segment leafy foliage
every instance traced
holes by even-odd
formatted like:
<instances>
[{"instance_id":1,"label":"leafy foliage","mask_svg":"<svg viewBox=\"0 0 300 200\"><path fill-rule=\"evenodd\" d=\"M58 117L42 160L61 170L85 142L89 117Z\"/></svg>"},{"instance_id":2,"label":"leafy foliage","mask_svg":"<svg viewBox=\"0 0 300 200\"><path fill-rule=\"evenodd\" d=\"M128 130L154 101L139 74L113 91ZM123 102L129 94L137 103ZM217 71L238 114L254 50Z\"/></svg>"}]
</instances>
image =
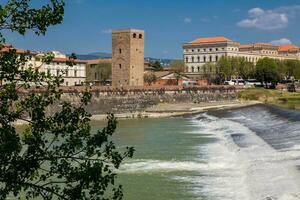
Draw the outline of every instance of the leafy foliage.
<instances>
[{"instance_id":1,"label":"leafy foliage","mask_svg":"<svg viewBox=\"0 0 300 200\"><path fill-rule=\"evenodd\" d=\"M35 198L67 200L96 199L122 199L123 194L122 187L115 184L116 171L124 159L133 155L134 148L128 147L123 150L116 147L110 138L116 129L117 121L113 115L109 115L107 126L93 134L91 132L90 120L91 116L85 109L91 98L91 93L87 91L81 94L81 104L76 106L62 100L63 93L59 88L63 81L62 76L55 77L39 71L39 67L35 68L26 68L26 62L34 58L30 51L18 55L15 49L4 51L0 55L0 162L0 200L10 197L31 199ZM63 19L64 5L63 1L54 0L39 9L30 9L29 0L11 0L5 5L0 8L1 29L8 29L23 34L32 29L37 34L45 34L48 26L60 23ZM27 122L27 128L19 134L14 125L19 120ZM45 64L51 62L54 55L46 54L42 60ZM48 113L47 110L52 110L53 106L60 107L58 111L53 114ZM72 66L76 56L72 55L66 63ZM37 86L40 92L33 90Z\"/></svg>"},{"instance_id":2,"label":"leafy foliage","mask_svg":"<svg viewBox=\"0 0 300 200\"><path fill-rule=\"evenodd\" d=\"M155 74L153 73L149 73L151 74L145 74L144 76L144 80L147 84L148 82L149 87L153 82L154 84L157 80L157 78Z\"/></svg>"},{"instance_id":3,"label":"leafy foliage","mask_svg":"<svg viewBox=\"0 0 300 200\"><path fill-rule=\"evenodd\" d=\"M263 83L269 83L276 84L280 79L279 74L277 70L277 65L275 60L270 58L264 58L259 60L256 66L256 72L255 76L257 80L262 82Z\"/></svg>"},{"instance_id":4,"label":"leafy foliage","mask_svg":"<svg viewBox=\"0 0 300 200\"><path fill-rule=\"evenodd\" d=\"M153 61L155 62L150 62L150 66L155 70L153 71L162 71L163 69L163 68L160 62L158 61Z\"/></svg>"}]
</instances>

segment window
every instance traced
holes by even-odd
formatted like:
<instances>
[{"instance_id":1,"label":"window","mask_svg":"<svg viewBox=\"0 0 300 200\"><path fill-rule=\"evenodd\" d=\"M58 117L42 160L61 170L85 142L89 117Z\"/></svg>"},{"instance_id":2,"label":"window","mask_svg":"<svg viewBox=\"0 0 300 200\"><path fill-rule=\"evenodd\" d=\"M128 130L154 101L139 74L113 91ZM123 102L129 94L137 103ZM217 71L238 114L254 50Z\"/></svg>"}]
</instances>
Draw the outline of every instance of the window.
<instances>
[{"instance_id":1,"label":"window","mask_svg":"<svg viewBox=\"0 0 300 200\"><path fill-rule=\"evenodd\" d=\"M188 63L189 59L188 61L188 57L186 57L186 63Z\"/></svg>"},{"instance_id":2,"label":"window","mask_svg":"<svg viewBox=\"0 0 300 200\"><path fill-rule=\"evenodd\" d=\"M213 49L209 49L211 53L212 50Z\"/></svg>"},{"instance_id":3,"label":"window","mask_svg":"<svg viewBox=\"0 0 300 200\"><path fill-rule=\"evenodd\" d=\"M216 55L215 60L218 61L218 56L217 57Z\"/></svg>"},{"instance_id":4,"label":"window","mask_svg":"<svg viewBox=\"0 0 300 200\"><path fill-rule=\"evenodd\" d=\"M218 51L218 48L216 48L216 51Z\"/></svg>"},{"instance_id":5,"label":"window","mask_svg":"<svg viewBox=\"0 0 300 200\"><path fill-rule=\"evenodd\" d=\"M133 38L136 38L137 34L135 32L133 35Z\"/></svg>"},{"instance_id":6,"label":"window","mask_svg":"<svg viewBox=\"0 0 300 200\"><path fill-rule=\"evenodd\" d=\"M200 49L198 49L198 52L200 52Z\"/></svg>"},{"instance_id":7,"label":"window","mask_svg":"<svg viewBox=\"0 0 300 200\"><path fill-rule=\"evenodd\" d=\"M60 70L57 70L56 73L57 76L59 76Z\"/></svg>"},{"instance_id":8,"label":"window","mask_svg":"<svg viewBox=\"0 0 300 200\"><path fill-rule=\"evenodd\" d=\"M143 37L143 35L141 34L139 34L139 39L142 39Z\"/></svg>"},{"instance_id":9,"label":"window","mask_svg":"<svg viewBox=\"0 0 300 200\"><path fill-rule=\"evenodd\" d=\"M193 73L194 71L194 67L192 65L191 69Z\"/></svg>"},{"instance_id":10,"label":"window","mask_svg":"<svg viewBox=\"0 0 300 200\"><path fill-rule=\"evenodd\" d=\"M77 77L77 70L74 70L74 77Z\"/></svg>"},{"instance_id":11,"label":"window","mask_svg":"<svg viewBox=\"0 0 300 200\"><path fill-rule=\"evenodd\" d=\"M198 72L200 72L200 66L198 66L197 69Z\"/></svg>"},{"instance_id":12,"label":"window","mask_svg":"<svg viewBox=\"0 0 300 200\"><path fill-rule=\"evenodd\" d=\"M120 47L119 51L120 55L122 53L122 49Z\"/></svg>"},{"instance_id":13,"label":"window","mask_svg":"<svg viewBox=\"0 0 300 200\"><path fill-rule=\"evenodd\" d=\"M122 68L122 64L119 64L119 68L121 69Z\"/></svg>"},{"instance_id":14,"label":"window","mask_svg":"<svg viewBox=\"0 0 300 200\"><path fill-rule=\"evenodd\" d=\"M206 56L203 57L203 61L205 64L206 60Z\"/></svg>"},{"instance_id":15,"label":"window","mask_svg":"<svg viewBox=\"0 0 300 200\"><path fill-rule=\"evenodd\" d=\"M194 63L194 57L192 55L192 63Z\"/></svg>"},{"instance_id":16,"label":"window","mask_svg":"<svg viewBox=\"0 0 300 200\"><path fill-rule=\"evenodd\" d=\"M212 56L209 56L209 62L212 62Z\"/></svg>"},{"instance_id":17,"label":"window","mask_svg":"<svg viewBox=\"0 0 300 200\"><path fill-rule=\"evenodd\" d=\"M194 52L194 49L192 49L192 52Z\"/></svg>"},{"instance_id":18,"label":"window","mask_svg":"<svg viewBox=\"0 0 300 200\"><path fill-rule=\"evenodd\" d=\"M95 71L94 78L96 81L97 79L97 73Z\"/></svg>"},{"instance_id":19,"label":"window","mask_svg":"<svg viewBox=\"0 0 300 200\"><path fill-rule=\"evenodd\" d=\"M198 62L200 62L200 56L197 57Z\"/></svg>"}]
</instances>

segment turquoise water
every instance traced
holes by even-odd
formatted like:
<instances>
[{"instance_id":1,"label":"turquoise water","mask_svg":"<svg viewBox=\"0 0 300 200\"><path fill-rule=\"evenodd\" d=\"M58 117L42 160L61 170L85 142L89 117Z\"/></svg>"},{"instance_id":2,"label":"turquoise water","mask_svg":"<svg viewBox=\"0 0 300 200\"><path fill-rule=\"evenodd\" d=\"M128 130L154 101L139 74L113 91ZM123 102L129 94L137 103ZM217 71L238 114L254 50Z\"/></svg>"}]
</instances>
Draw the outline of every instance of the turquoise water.
<instances>
[{"instance_id":1,"label":"turquoise water","mask_svg":"<svg viewBox=\"0 0 300 200\"><path fill-rule=\"evenodd\" d=\"M125 199L130 200L239 200L300 200L300 194L300 113L259 106L236 110L202 114L186 118L182 117L163 119L126 120L119 122L117 132L113 140L120 146L134 146L136 150L134 158L125 162L120 169L118 181L124 186ZM94 130L104 125L100 123L93 124Z\"/></svg>"},{"instance_id":2,"label":"turquoise water","mask_svg":"<svg viewBox=\"0 0 300 200\"><path fill-rule=\"evenodd\" d=\"M142 199L146 200L161 199L199 199L199 195L192 192L191 187L188 183L181 183L180 179L186 177L196 177L202 175L194 169L200 164L199 157L201 157L196 147L199 145L209 143L215 139L203 137L193 133L195 129L194 123L190 119L181 118L157 119L132 120L120 121L118 125L118 130L115 136L114 141L121 146L134 146L136 150L133 160L128 160L122 168L120 172L119 181L123 185L125 193L125 199L139 200Z\"/></svg>"}]
</instances>

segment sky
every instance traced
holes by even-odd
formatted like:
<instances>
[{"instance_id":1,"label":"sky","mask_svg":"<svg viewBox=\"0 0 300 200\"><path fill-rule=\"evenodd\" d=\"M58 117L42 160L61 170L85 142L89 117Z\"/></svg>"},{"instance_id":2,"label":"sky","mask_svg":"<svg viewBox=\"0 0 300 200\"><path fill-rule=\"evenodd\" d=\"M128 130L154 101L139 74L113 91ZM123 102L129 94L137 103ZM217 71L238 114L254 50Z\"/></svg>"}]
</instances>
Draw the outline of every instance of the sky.
<instances>
[{"instance_id":1,"label":"sky","mask_svg":"<svg viewBox=\"0 0 300 200\"><path fill-rule=\"evenodd\" d=\"M265 42L271 42L277 45L291 43L300 46L300 0L65 0L66 4L64 20L62 24L50 28L45 36L36 36L32 33L22 36L9 32L5 32L7 42L19 48L42 51L49 51L56 50L66 53L88 54L94 52L111 52L111 30L115 29L130 28L141 29L145 30L145 56L159 58L169 58L173 59L182 57L182 45L199 37L224 36L235 41L242 43ZM34 1L43 2L47 3L49 0L31 0ZM0 0L1 6L8 0Z\"/></svg>"}]
</instances>

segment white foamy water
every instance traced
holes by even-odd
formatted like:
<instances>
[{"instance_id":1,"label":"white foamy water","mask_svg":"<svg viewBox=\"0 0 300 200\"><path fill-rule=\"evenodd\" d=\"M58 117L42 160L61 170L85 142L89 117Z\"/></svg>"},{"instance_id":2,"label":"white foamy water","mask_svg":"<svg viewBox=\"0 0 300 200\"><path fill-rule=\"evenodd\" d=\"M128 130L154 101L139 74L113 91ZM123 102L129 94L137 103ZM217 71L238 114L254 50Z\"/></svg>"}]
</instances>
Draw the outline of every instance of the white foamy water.
<instances>
[{"instance_id":1,"label":"white foamy water","mask_svg":"<svg viewBox=\"0 0 300 200\"><path fill-rule=\"evenodd\" d=\"M203 192L214 199L250 199L248 200L273 199L285 200L294 199L300 199L300 174L296 167L297 159L300 155L300 151L291 151L279 152L274 149L249 129L241 124L230 120L217 118L210 116L206 116L209 120L194 121L202 128L201 132L213 134L218 140L218 142L199 147L199 151L206 151L207 163L219 163L226 166L232 166L226 170L218 171L211 169L209 173L203 173L206 175L193 181L197 184L201 183L203 189L199 191L197 187L195 192ZM238 141L234 142L232 135L238 136Z\"/></svg>"},{"instance_id":2,"label":"white foamy water","mask_svg":"<svg viewBox=\"0 0 300 200\"><path fill-rule=\"evenodd\" d=\"M185 194L174 199L225 200L300 200L300 125L298 121L276 115L263 108L253 108L237 110L222 114L222 118L206 114L201 114L189 119L184 119L186 128L181 128L179 120L169 126L167 130L173 130L176 137L172 138L172 134L162 134L156 139L162 140L164 145L160 149L153 142L139 159L131 160L121 166L120 173L126 176L139 178L144 177L153 183L146 182L144 187L148 188L148 184L158 184L158 188L164 188L163 183L172 184L183 186L176 192ZM172 199L172 192L167 190L163 199ZM173 142L164 143L169 140Z\"/></svg>"}]
</instances>

